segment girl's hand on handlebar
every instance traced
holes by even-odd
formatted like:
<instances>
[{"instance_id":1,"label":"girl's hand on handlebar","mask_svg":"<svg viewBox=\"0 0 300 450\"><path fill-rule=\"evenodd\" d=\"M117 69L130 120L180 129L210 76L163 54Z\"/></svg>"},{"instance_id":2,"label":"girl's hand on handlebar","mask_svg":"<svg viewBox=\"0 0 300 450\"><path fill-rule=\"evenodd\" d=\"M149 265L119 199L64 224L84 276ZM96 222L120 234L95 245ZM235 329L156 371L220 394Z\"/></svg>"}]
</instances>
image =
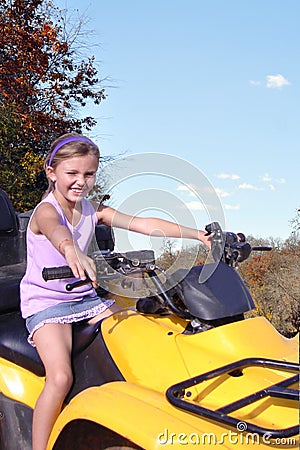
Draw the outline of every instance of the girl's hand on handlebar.
<instances>
[{"instance_id":1,"label":"girl's hand on handlebar","mask_svg":"<svg viewBox=\"0 0 300 450\"><path fill-rule=\"evenodd\" d=\"M211 239L213 235L214 234L208 234L202 231L199 231L199 239L210 251L211 249Z\"/></svg>"},{"instance_id":2,"label":"girl's hand on handlebar","mask_svg":"<svg viewBox=\"0 0 300 450\"><path fill-rule=\"evenodd\" d=\"M84 281L88 275L94 288L98 287L96 280L96 267L94 261L89 257L82 252L78 247L74 245L66 246L64 251L65 257L67 263L71 269L75 277L79 278Z\"/></svg>"}]
</instances>

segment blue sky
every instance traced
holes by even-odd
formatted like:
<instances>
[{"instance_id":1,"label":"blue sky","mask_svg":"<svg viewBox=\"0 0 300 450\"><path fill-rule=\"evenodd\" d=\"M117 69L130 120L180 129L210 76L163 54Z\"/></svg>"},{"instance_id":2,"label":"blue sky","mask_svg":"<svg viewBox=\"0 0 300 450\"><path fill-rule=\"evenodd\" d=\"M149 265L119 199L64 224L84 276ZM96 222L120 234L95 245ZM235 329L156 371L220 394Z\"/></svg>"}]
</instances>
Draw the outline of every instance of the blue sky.
<instances>
[{"instance_id":1,"label":"blue sky","mask_svg":"<svg viewBox=\"0 0 300 450\"><path fill-rule=\"evenodd\" d=\"M119 0L57 0L53 3L72 11L75 7L89 18L88 28L95 31L91 39L91 54L95 54L101 75L106 80L108 98L98 107L90 107L89 113L97 118L98 124L91 134L98 142L104 155L158 153L158 166L161 154L172 155L196 167L214 189L220 200L224 214L226 229L262 237L287 238L292 231L290 222L299 207L299 161L300 33L299 29L300 5L299 0L254 0L250 1L232 0L180 0L123 1ZM135 198L133 192L155 188L169 192L178 199L178 208L182 203L187 204L197 226L201 228L214 217L208 217L199 198L189 187L188 173L184 172L177 180L170 180L167 174L156 176L145 174L132 180L121 180L112 195L112 205L118 207L126 206L126 197ZM168 218L178 216L159 206L158 210ZM145 205L145 211L135 211L146 214L155 207Z\"/></svg>"}]
</instances>

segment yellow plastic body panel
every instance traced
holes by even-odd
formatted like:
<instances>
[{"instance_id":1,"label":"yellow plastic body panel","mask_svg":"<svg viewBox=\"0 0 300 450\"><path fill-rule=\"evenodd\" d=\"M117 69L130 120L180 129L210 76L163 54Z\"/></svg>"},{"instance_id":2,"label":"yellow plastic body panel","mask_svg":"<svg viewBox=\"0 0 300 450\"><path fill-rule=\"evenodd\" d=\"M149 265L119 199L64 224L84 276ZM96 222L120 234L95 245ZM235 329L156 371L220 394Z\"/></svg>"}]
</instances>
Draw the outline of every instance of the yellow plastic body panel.
<instances>
[{"instance_id":1,"label":"yellow plastic body panel","mask_svg":"<svg viewBox=\"0 0 300 450\"><path fill-rule=\"evenodd\" d=\"M43 389L45 380L44 377L38 377L30 372L0 357L0 392L5 396L27 405L32 408L34 408L37 399Z\"/></svg>"},{"instance_id":2,"label":"yellow plastic body panel","mask_svg":"<svg viewBox=\"0 0 300 450\"><path fill-rule=\"evenodd\" d=\"M299 349L298 338L288 339L279 334L267 320L261 317L233 323L193 335L182 334L183 324L177 318L173 323L173 316L163 318L144 316L128 310L103 322L103 331L109 351L127 381L164 394L167 388L179 382L245 358L266 358L294 362L298 362ZM226 374L200 384L189 389L189 401L214 410L279 382L291 376L290 372L255 366L243 370L242 376L236 377ZM298 411L289 400L275 399L267 397L233 413L233 417L250 422L264 428L283 429L298 423Z\"/></svg>"},{"instance_id":3,"label":"yellow plastic body panel","mask_svg":"<svg viewBox=\"0 0 300 450\"><path fill-rule=\"evenodd\" d=\"M174 448L175 439L171 439L170 444L165 444L165 428L168 428L168 434L181 432L190 434L195 432L194 424L189 422L188 418L183 420L179 417L174 416L172 409L167 403L161 394L154 391L150 391L138 386L129 383L121 382L116 382L97 387L91 388L80 394L73 399L70 404L66 407L56 423L49 442L49 448L51 450L60 432L65 424L71 421L79 418L91 420L104 426L114 431L131 440L145 449L152 449L161 448L160 440L164 443L163 447Z\"/></svg>"},{"instance_id":4,"label":"yellow plastic body panel","mask_svg":"<svg viewBox=\"0 0 300 450\"><path fill-rule=\"evenodd\" d=\"M57 421L52 432L47 450L52 450L56 440L66 424L79 418L87 419L100 424L122 435L146 450L152 450L165 448L176 449L200 447L206 449L219 445L226 449L232 449L253 448L259 446L265 448L274 445L278 448L298 448L298 441L296 437L287 439L283 441L272 441L267 437L259 439L258 435L245 432L241 434L234 430L225 429L221 426L173 407L167 401L163 394L128 382L115 382L96 387L90 388L76 396L64 410Z\"/></svg>"},{"instance_id":5,"label":"yellow plastic body panel","mask_svg":"<svg viewBox=\"0 0 300 450\"><path fill-rule=\"evenodd\" d=\"M260 357L294 362L298 362L298 339L288 339L279 334L265 318L259 317L229 324L194 335L182 334L187 323L173 316L161 317L144 316L131 310L125 310L105 320L102 325L102 332L109 351L126 380L160 391L165 389L174 383L242 359L252 357Z\"/></svg>"}]
</instances>

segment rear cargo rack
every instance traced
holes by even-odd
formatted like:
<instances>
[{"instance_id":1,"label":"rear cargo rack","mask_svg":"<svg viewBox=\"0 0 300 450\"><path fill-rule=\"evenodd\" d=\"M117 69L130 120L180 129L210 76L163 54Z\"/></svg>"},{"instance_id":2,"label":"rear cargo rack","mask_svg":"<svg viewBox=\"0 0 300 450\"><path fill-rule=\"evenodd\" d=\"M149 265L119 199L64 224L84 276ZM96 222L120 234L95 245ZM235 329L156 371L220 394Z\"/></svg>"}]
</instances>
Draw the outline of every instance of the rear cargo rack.
<instances>
[{"instance_id":1,"label":"rear cargo rack","mask_svg":"<svg viewBox=\"0 0 300 450\"><path fill-rule=\"evenodd\" d=\"M260 436L268 435L269 439L285 438L297 435L299 432L299 425L297 425L282 429L274 429L264 428L252 423L242 420L244 426L243 430L239 427L241 420L227 415L233 412L266 397L275 397L299 402L299 389L289 388L292 384L299 382L299 365L294 363L262 358L247 358L221 367L173 385L167 389L166 394L168 401L174 406L192 413L218 422L233 427L239 431L247 430L250 433L256 433ZM239 399L216 410L209 409L198 404L192 403L182 398L189 395L186 389L193 387L205 381L210 380L226 373L233 376L237 376L242 375L242 369L253 366L260 366L277 370L298 373L291 377L249 395Z\"/></svg>"}]
</instances>

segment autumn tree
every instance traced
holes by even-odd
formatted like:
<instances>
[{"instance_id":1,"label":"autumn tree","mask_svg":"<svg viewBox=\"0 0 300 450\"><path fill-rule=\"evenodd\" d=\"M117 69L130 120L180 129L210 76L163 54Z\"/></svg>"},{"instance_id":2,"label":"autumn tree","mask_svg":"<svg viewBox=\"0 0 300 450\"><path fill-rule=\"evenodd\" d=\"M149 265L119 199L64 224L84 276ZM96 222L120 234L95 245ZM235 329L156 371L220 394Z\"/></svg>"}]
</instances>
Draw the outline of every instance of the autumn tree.
<instances>
[{"instance_id":1,"label":"autumn tree","mask_svg":"<svg viewBox=\"0 0 300 450\"><path fill-rule=\"evenodd\" d=\"M176 250L176 240L167 238L164 239L159 258L157 260L158 265L165 270L170 270L170 274L174 272L178 269L184 268L189 269L196 265L201 264L207 262L209 253L207 248L202 245L186 246Z\"/></svg>"},{"instance_id":2,"label":"autumn tree","mask_svg":"<svg viewBox=\"0 0 300 450\"><path fill-rule=\"evenodd\" d=\"M274 325L279 332L290 338L300 331L300 279L299 275L300 265L300 241L291 234L290 238L283 242L272 242L272 239L264 242L264 245L270 245L274 248L271 252L255 254L240 265L240 270L241 274L249 288L256 305L256 311L249 315L263 315Z\"/></svg>"},{"instance_id":3,"label":"autumn tree","mask_svg":"<svg viewBox=\"0 0 300 450\"><path fill-rule=\"evenodd\" d=\"M50 143L61 134L72 131L81 132L90 131L96 123L92 116L82 117L82 110L91 102L97 105L106 97L105 90L101 85L93 56L83 58L78 51L82 34L83 20L78 20L74 26L69 23L65 13L57 8L50 0L0 0L0 162L1 166L0 183L1 188L7 191L16 209L21 210L30 209L36 204L45 188L45 180L42 168L42 160L49 148Z\"/></svg>"},{"instance_id":4,"label":"autumn tree","mask_svg":"<svg viewBox=\"0 0 300 450\"><path fill-rule=\"evenodd\" d=\"M294 234L299 237L300 229L300 208L298 208L295 217L291 220L291 224L293 231Z\"/></svg>"}]
</instances>

